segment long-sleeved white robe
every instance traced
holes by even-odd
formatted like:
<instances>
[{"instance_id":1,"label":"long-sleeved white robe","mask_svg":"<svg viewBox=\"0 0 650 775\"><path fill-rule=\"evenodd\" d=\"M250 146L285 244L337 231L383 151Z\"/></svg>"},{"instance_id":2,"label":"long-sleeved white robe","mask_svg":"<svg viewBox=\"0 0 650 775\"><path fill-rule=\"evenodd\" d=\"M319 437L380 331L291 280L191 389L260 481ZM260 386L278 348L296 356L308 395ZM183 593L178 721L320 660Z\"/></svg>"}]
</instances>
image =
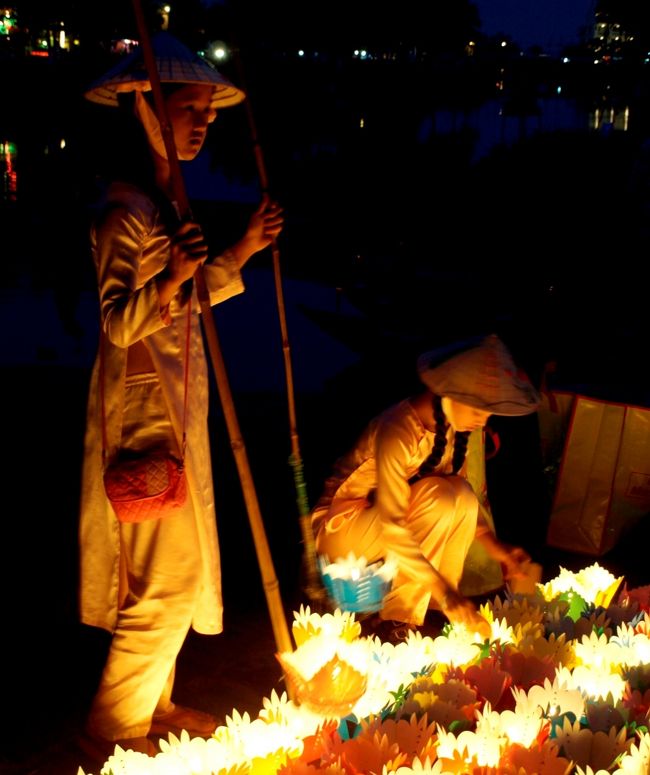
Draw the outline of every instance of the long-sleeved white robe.
<instances>
[{"instance_id":1,"label":"long-sleeved white robe","mask_svg":"<svg viewBox=\"0 0 650 775\"><path fill-rule=\"evenodd\" d=\"M174 430L180 441L184 394L184 354L188 307L175 298L169 306L169 318L161 313L155 277L168 262L170 241L156 205L146 194L130 184L112 184L91 235L94 261L96 265L105 345L105 410L108 459L119 448L128 347L137 342L144 343L158 376ZM80 510L80 608L82 622L114 632L119 603L124 592L124 579L121 575L119 524L104 491L102 459L102 411L99 386L99 355L92 373L88 398ZM187 407L185 468L196 519L201 553L202 585L191 627L202 634L214 634L222 631L221 575L207 419L208 411L208 376L199 318L199 303L193 290L191 312L188 403ZM239 269L232 255L227 253L203 267L212 305L244 291Z\"/></svg>"}]
</instances>

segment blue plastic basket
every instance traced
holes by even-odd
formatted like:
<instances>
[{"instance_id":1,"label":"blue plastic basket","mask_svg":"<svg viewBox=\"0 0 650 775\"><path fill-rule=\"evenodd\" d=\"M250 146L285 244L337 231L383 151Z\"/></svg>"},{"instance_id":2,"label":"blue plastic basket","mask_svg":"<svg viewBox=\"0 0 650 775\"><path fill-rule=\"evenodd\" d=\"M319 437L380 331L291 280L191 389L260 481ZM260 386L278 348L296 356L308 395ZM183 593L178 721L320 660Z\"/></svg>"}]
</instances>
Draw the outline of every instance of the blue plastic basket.
<instances>
[{"instance_id":1,"label":"blue plastic basket","mask_svg":"<svg viewBox=\"0 0 650 775\"><path fill-rule=\"evenodd\" d=\"M378 611L382 608L384 598L392 586L392 580L386 580L375 572L383 565L381 561L371 564L362 569L358 579L332 577L325 569L328 563L322 556L320 560L321 573L325 587L329 596L338 608L345 612L370 613Z\"/></svg>"}]
</instances>

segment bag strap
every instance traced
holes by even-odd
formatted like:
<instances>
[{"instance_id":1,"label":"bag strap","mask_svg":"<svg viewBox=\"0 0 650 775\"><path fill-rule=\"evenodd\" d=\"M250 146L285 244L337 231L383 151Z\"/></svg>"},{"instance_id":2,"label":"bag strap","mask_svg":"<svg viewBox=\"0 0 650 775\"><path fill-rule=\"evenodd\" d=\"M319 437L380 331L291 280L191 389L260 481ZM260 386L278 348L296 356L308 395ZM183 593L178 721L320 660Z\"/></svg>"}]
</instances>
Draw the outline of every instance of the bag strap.
<instances>
[{"instance_id":1,"label":"bag strap","mask_svg":"<svg viewBox=\"0 0 650 775\"><path fill-rule=\"evenodd\" d=\"M185 338L184 377L184 390L182 424L182 429L180 451L181 465L184 461L186 448L186 426L189 382L189 364L191 321L191 305L192 299L190 291L187 303L187 314ZM105 468L108 443L107 436L105 408L105 334L100 324L100 353L99 372L100 396L102 419L102 463Z\"/></svg>"}]
</instances>

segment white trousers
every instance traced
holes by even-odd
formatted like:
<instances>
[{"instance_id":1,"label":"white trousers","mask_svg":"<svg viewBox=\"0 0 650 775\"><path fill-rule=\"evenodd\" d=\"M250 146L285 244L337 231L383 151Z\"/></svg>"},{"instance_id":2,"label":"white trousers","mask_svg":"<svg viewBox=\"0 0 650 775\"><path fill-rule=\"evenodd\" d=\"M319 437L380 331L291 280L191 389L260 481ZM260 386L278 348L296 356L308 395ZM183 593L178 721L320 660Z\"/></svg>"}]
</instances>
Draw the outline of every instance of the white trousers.
<instances>
[{"instance_id":1,"label":"white trousers","mask_svg":"<svg viewBox=\"0 0 650 775\"><path fill-rule=\"evenodd\" d=\"M117 560L121 569L121 605L107 660L89 715L88 726L91 731L109 740L144 736L148 734L153 714L170 711L176 659L191 625L201 578L201 557L194 510L189 495L185 507L173 516L137 523L120 523L121 555ZM170 439L171 428L158 382L151 374L127 378L122 444L132 449L140 449Z\"/></svg>"},{"instance_id":2,"label":"white trousers","mask_svg":"<svg viewBox=\"0 0 650 775\"><path fill-rule=\"evenodd\" d=\"M460 476L426 477L411 485L408 509L401 523L415 538L424 557L455 590L459 585L467 553L476 533L478 501L469 483ZM386 556L387 549L400 556L399 546L389 545L385 539L380 516L376 507L367 505L366 500L338 502L334 500L316 538L317 551L333 559L344 557L351 551L358 557L364 556L368 562L373 562ZM414 580L412 572L407 575L398 571L389 594L385 597L381 615L385 619L393 619L417 625L422 624L431 601L430 589Z\"/></svg>"}]
</instances>

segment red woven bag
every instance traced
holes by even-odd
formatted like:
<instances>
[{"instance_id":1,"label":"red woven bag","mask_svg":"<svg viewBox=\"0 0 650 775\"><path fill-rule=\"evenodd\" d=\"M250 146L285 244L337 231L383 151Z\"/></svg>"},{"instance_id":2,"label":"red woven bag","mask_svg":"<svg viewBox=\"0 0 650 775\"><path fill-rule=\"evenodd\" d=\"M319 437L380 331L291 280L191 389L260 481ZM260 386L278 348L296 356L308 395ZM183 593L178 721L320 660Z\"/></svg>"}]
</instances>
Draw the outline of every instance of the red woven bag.
<instances>
[{"instance_id":1,"label":"red woven bag","mask_svg":"<svg viewBox=\"0 0 650 775\"><path fill-rule=\"evenodd\" d=\"M187 487L183 463L168 453L160 451L145 453L142 457L122 456L108 466L104 473L104 483L107 496L111 503L118 519L122 522L132 523L164 518L184 505L187 495Z\"/></svg>"},{"instance_id":2,"label":"red woven bag","mask_svg":"<svg viewBox=\"0 0 650 775\"><path fill-rule=\"evenodd\" d=\"M187 498L187 482L184 467L185 446L186 442L185 427L187 405L191 303L191 298L188 303L185 351L184 395L181 460L160 446L141 451L121 449L116 456L104 469L103 478L105 491L119 521L126 523L134 523L165 518L183 506ZM106 459L107 436L104 399L104 335L102 331L100 346L100 381L103 443L102 458Z\"/></svg>"}]
</instances>

